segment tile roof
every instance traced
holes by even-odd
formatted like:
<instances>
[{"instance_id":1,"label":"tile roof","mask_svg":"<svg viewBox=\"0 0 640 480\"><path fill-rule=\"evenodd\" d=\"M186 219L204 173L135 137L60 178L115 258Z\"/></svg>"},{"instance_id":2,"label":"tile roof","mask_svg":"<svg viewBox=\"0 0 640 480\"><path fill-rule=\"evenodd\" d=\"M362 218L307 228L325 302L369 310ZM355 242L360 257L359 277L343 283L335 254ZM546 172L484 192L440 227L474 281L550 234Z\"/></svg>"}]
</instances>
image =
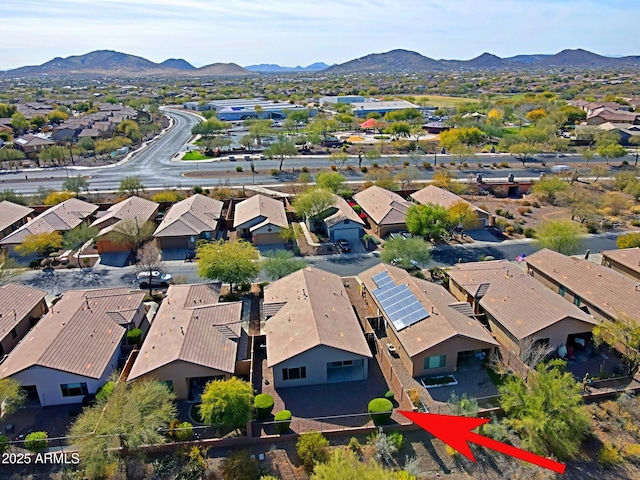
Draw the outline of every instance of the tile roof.
<instances>
[{"instance_id":1,"label":"tile roof","mask_svg":"<svg viewBox=\"0 0 640 480\"><path fill-rule=\"evenodd\" d=\"M158 210L159 204L136 196L133 196L113 205L101 216L90 225L101 229L99 236L104 235L115 228L119 221L130 219L137 219L140 225L144 224L147 221L152 219Z\"/></svg>"},{"instance_id":2,"label":"tile roof","mask_svg":"<svg viewBox=\"0 0 640 480\"><path fill-rule=\"evenodd\" d=\"M15 143L23 147L26 146L35 146L44 145L46 146L55 145L55 142L46 138L40 136L34 135L28 134L30 135L25 135L21 137L14 139L14 143Z\"/></svg>"},{"instance_id":3,"label":"tile roof","mask_svg":"<svg viewBox=\"0 0 640 480\"><path fill-rule=\"evenodd\" d=\"M448 270L447 274L450 278L478 300L480 305L518 340L528 337L566 318L572 318L595 326L598 322L579 308L561 297L505 259L500 261L461 263ZM480 285L488 286L479 292Z\"/></svg>"},{"instance_id":4,"label":"tile roof","mask_svg":"<svg viewBox=\"0 0 640 480\"><path fill-rule=\"evenodd\" d=\"M323 219L327 226L331 227L340 223L346 220L350 220L353 222L364 225L364 221L359 216L353 209L345 199L340 196L333 194L334 202L332 210L334 212Z\"/></svg>"},{"instance_id":5,"label":"tile roof","mask_svg":"<svg viewBox=\"0 0 640 480\"><path fill-rule=\"evenodd\" d=\"M528 268L540 271L540 272L579 296L586 302L595 306L610 317L615 319L622 313L640 322L640 290L637 283L623 274L589 260L572 258L547 249L543 249L525 258Z\"/></svg>"},{"instance_id":6,"label":"tile roof","mask_svg":"<svg viewBox=\"0 0 640 480\"><path fill-rule=\"evenodd\" d=\"M143 306L144 292L131 290L124 288L68 291L63 296L16 347L0 366L0 378L8 377L33 366L40 366L97 379L101 377L120 344L126 329L118 323L130 323L136 319L136 314ZM116 323L113 318L113 314L119 314L121 321Z\"/></svg>"},{"instance_id":7,"label":"tile roof","mask_svg":"<svg viewBox=\"0 0 640 480\"><path fill-rule=\"evenodd\" d=\"M6 228L9 227L18 221L28 216L34 212L34 209L5 200L0 202L0 232Z\"/></svg>"},{"instance_id":8,"label":"tile roof","mask_svg":"<svg viewBox=\"0 0 640 480\"><path fill-rule=\"evenodd\" d=\"M64 232L72 229L79 225L83 220L93 214L99 207L76 198L72 198L63 202L48 209L20 228L1 240L0 244L19 244L32 234L49 233L56 231Z\"/></svg>"},{"instance_id":9,"label":"tile roof","mask_svg":"<svg viewBox=\"0 0 640 480\"><path fill-rule=\"evenodd\" d=\"M261 194L257 194L240 202L235 205L234 220L233 226L235 228L257 218L262 218L261 223L267 222L282 228L288 228L288 223L285 210L284 205L281 201L266 196Z\"/></svg>"},{"instance_id":10,"label":"tile roof","mask_svg":"<svg viewBox=\"0 0 640 480\"><path fill-rule=\"evenodd\" d=\"M390 265L379 264L357 275L370 293L378 287L372 277L377 274L386 271L396 284L404 283L430 314L430 316L398 332L390 322L388 328L393 328L397 337L410 357L415 356L443 342L456 336L464 337L486 343L491 346L498 345L490 332L481 325L475 318L471 318L465 314L468 310L460 311L460 302L443 287L428 281L419 279L410 275L407 271Z\"/></svg>"},{"instance_id":11,"label":"tile roof","mask_svg":"<svg viewBox=\"0 0 640 480\"><path fill-rule=\"evenodd\" d=\"M640 274L640 246L635 248L620 249L614 250L602 251L601 254L605 260L610 259L639 274Z\"/></svg>"},{"instance_id":12,"label":"tile roof","mask_svg":"<svg viewBox=\"0 0 640 480\"><path fill-rule=\"evenodd\" d=\"M154 237L167 237L180 236L199 235L204 232L216 230L222 213L223 203L215 199L200 194L196 194L173 205L167 213L154 233Z\"/></svg>"},{"instance_id":13,"label":"tile roof","mask_svg":"<svg viewBox=\"0 0 640 480\"><path fill-rule=\"evenodd\" d=\"M412 204L405 200L398 194L374 185L354 195L354 199L362 208L367 215L378 225L393 224L400 224L405 222L407 210Z\"/></svg>"},{"instance_id":14,"label":"tile roof","mask_svg":"<svg viewBox=\"0 0 640 480\"><path fill-rule=\"evenodd\" d=\"M456 204L461 203L467 204L475 211L489 214L487 212L474 205L450 191L438 187L433 185L430 185L410 195L412 199L421 204L425 204L430 203L443 206L444 208L449 208Z\"/></svg>"},{"instance_id":15,"label":"tile roof","mask_svg":"<svg viewBox=\"0 0 640 480\"><path fill-rule=\"evenodd\" d=\"M0 339L4 338L17 325L41 302L43 301L48 292L20 284L10 283L0 287Z\"/></svg>"},{"instance_id":16,"label":"tile roof","mask_svg":"<svg viewBox=\"0 0 640 480\"><path fill-rule=\"evenodd\" d=\"M326 346L371 358L371 353L355 313L339 276L325 271L308 267L280 279L265 287L264 294L264 308L266 312L274 304L283 304L276 314L266 321L267 353L268 366L271 367L318 346Z\"/></svg>"},{"instance_id":17,"label":"tile roof","mask_svg":"<svg viewBox=\"0 0 640 480\"><path fill-rule=\"evenodd\" d=\"M203 284L201 285L173 285L168 288L167 295L156 315L139 354L129 375L129 381L176 361L182 361L234 374L239 341L242 334L241 323L242 301L219 303L220 284Z\"/></svg>"}]
</instances>

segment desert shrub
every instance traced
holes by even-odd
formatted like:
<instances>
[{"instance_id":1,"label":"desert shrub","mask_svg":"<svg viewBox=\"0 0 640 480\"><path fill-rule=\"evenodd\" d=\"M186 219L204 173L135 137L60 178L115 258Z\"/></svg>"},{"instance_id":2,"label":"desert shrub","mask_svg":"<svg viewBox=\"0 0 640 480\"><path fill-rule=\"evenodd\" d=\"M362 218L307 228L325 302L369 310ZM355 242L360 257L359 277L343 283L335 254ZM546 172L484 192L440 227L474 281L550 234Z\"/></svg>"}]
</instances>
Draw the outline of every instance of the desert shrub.
<instances>
[{"instance_id":1,"label":"desert shrub","mask_svg":"<svg viewBox=\"0 0 640 480\"><path fill-rule=\"evenodd\" d=\"M619 450L615 448L613 444L606 442L598 453L597 458L599 463L605 466L613 466L622 462L622 457Z\"/></svg>"},{"instance_id":2,"label":"desert shrub","mask_svg":"<svg viewBox=\"0 0 640 480\"><path fill-rule=\"evenodd\" d=\"M421 401L421 397L420 393L417 388L413 388L408 390L408 395L413 405L417 407L419 406Z\"/></svg>"},{"instance_id":3,"label":"desert shrub","mask_svg":"<svg viewBox=\"0 0 640 480\"><path fill-rule=\"evenodd\" d=\"M374 162L372 165L372 168L376 169L380 167L379 166L378 162Z\"/></svg>"},{"instance_id":4,"label":"desert shrub","mask_svg":"<svg viewBox=\"0 0 640 480\"><path fill-rule=\"evenodd\" d=\"M134 329L127 331L127 343L130 345L137 345L139 346L141 342L142 333L141 329L137 328L134 328Z\"/></svg>"},{"instance_id":5,"label":"desert shrub","mask_svg":"<svg viewBox=\"0 0 640 480\"><path fill-rule=\"evenodd\" d=\"M38 431L27 434L25 438L24 445L26 449L32 452L36 452L47 448L48 443L47 439L48 437L47 432L42 431Z\"/></svg>"},{"instance_id":6,"label":"desert shrub","mask_svg":"<svg viewBox=\"0 0 640 480\"><path fill-rule=\"evenodd\" d=\"M255 459L251 459L250 453L245 450L241 450L230 453L222 462L221 468L224 480L258 479L260 475L260 465ZM203 478L201 474L190 478ZM186 475L183 476L187 479Z\"/></svg>"},{"instance_id":7,"label":"desert shrub","mask_svg":"<svg viewBox=\"0 0 640 480\"><path fill-rule=\"evenodd\" d=\"M492 165L493 168L497 168L498 166L499 165L495 162L493 162Z\"/></svg>"},{"instance_id":8,"label":"desert shrub","mask_svg":"<svg viewBox=\"0 0 640 480\"><path fill-rule=\"evenodd\" d=\"M312 471L316 464L321 463L325 463L329 458L329 442L320 432L309 432L301 435L296 444L296 451L304 466L308 473Z\"/></svg>"},{"instance_id":9,"label":"desert shrub","mask_svg":"<svg viewBox=\"0 0 640 480\"><path fill-rule=\"evenodd\" d=\"M527 207L531 205L531 202L527 201L529 200L525 200L519 203L523 206L527 206Z\"/></svg>"},{"instance_id":10,"label":"desert shrub","mask_svg":"<svg viewBox=\"0 0 640 480\"><path fill-rule=\"evenodd\" d=\"M385 398L375 398L369 402L368 407L368 411L372 420L375 425L381 425L387 423L390 419L393 408L393 405L391 401Z\"/></svg>"},{"instance_id":11,"label":"desert shrub","mask_svg":"<svg viewBox=\"0 0 640 480\"><path fill-rule=\"evenodd\" d=\"M360 451L362 446L356 437L352 437L349 442L348 447L352 452L356 453Z\"/></svg>"},{"instance_id":12,"label":"desert shrub","mask_svg":"<svg viewBox=\"0 0 640 480\"><path fill-rule=\"evenodd\" d=\"M496 218L494 226L499 229L501 231L506 231L507 228L511 226L511 225L507 220L500 218Z\"/></svg>"},{"instance_id":13,"label":"desert shrub","mask_svg":"<svg viewBox=\"0 0 640 480\"><path fill-rule=\"evenodd\" d=\"M30 260L28 265L30 269L35 269L39 268L41 263L42 259L34 259Z\"/></svg>"},{"instance_id":14,"label":"desert shrub","mask_svg":"<svg viewBox=\"0 0 640 480\"><path fill-rule=\"evenodd\" d=\"M534 201L532 205L535 208L541 208L541 206L539 202L535 201Z\"/></svg>"},{"instance_id":15,"label":"desert shrub","mask_svg":"<svg viewBox=\"0 0 640 480\"><path fill-rule=\"evenodd\" d=\"M500 168L510 168L510 167L509 163L505 161L506 162L501 162L499 165Z\"/></svg>"},{"instance_id":16,"label":"desert shrub","mask_svg":"<svg viewBox=\"0 0 640 480\"><path fill-rule=\"evenodd\" d=\"M97 389L95 398L97 402L101 402L105 400L110 396L114 389L115 385L115 381L109 381Z\"/></svg>"},{"instance_id":17,"label":"desert shrub","mask_svg":"<svg viewBox=\"0 0 640 480\"><path fill-rule=\"evenodd\" d=\"M282 410L277 412L274 417L276 430L280 433L284 433L288 431L290 426L292 416L291 411L287 410Z\"/></svg>"},{"instance_id":18,"label":"desert shrub","mask_svg":"<svg viewBox=\"0 0 640 480\"><path fill-rule=\"evenodd\" d=\"M192 188L192 193L197 194L203 194L203 188L200 186L195 186L193 187Z\"/></svg>"},{"instance_id":19,"label":"desert shrub","mask_svg":"<svg viewBox=\"0 0 640 480\"><path fill-rule=\"evenodd\" d=\"M636 227L640 227L640 220L631 220L631 225Z\"/></svg>"},{"instance_id":20,"label":"desert shrub","mask_svg":"<svg viewBox=\"0 0 640 480\"><path fill-rule=\"evenodd\" d=\"M177 202L185 198L183 194L175 190L165 190L167 191L158 192L152 196L151 200L158 203L165 202Z\"/></svg>"},{"instance_id":21,"label":"desert shrub","mask_svg":"<svg viewBox=\"0 0 640 480\"><path fill-rule=\"evenodd\" d=\"M190 439L193 435L193 427L191 423L187 422L182 422L175 428L174 433L176 441L185 441Z\"/></svg>"},{"instance_id":22,"label":"desert shrub","mask_svg":"<svg viewBox=\"0 0 640 480\"><path fill-rule=\"evenodd\" d=\"M408 167L410 164L410 162L408 161L404 161L403 164L404 167Z\"/></svg>"},{"instance_id":23,"label":"desert shrub","mask_svg":"<svg viewBox=\"0 0 640 480\"><path fill-rule=\"evenodd\" d=\"M389 433L388 432L387 436L390 442L394 445L397 450L401 450L404 445L404 438L403 436L400 432L394 431Z\"/></svg>"},{"instance_id":24,"label":"desert shrub","mask_svg":"<svg viewBox=\"0 0 640 480\"><path fill-rule=\"evenodd\" d=\"M631 206L629 209L630 213L635 214L640 214L640 205L635 205L637 206Z\"/></svg>"},{"instance_id":25,"label":"desert shrub","mask_svg":"<svg viewBox=\"0 0 640 480\"><path fill-rule=\"evenodd\" d=\"M279 170L274 168L272 169L270 169L270 175L274 177L277 177L279 174Z\"/></svg>"},{"instance_id":26,"label":"desert shrub","mask_svg":"<svg viewBox=\"0 0 640 480\"><path fill-rule=\"evenodd\" d=\"M468 162L463 162L461 166L464 168L468 168Z\"/></svg>"},{"instance_id":27,"label":"desert shrub","mask_svg":"<svg viewBox=\"0 0 640 480\"><path fill-rule=\"evenodd\" d=\"M259 419L263 419L268 417L271 413L273 409L274 405L274 400L272 396L267 394L257 394L254 400L254 404L256 412L256 417Z\"/></svg>"},{"instance_id":28,"label":"desert shrub","mask_svg":"<svg viewBox=\"0 0 640 480\"><path fill-rule=\"evenodd\" d=\"M456 165L456 162L455 161L451 161L450 160L449 165L454 166Z\"/></svg>"},{"instance_id":29,"label":"desert shrub","mask_svg":"<svg viewBox=\"0 0 640 480\"><path fill-rule=\"evenodd\" d=\"M503 209L501 208L496 208L495 210L495 214L501 216L503 216Z\"/></svg>"},{"instance_id":30,"label":"desert shrub","mask_svg":"<svg viewBox=\"0 0 640 480\"><path fill-rule=\"evenodd\" d=\"M513 235L515 232L515 227L513 226L509 226L503 231L509 235Z\"/></svg>"},{"instance_id":31,"label":"desert shrub","mask_svg":"<svg viewBox=\"0 0 640 480\"><path fill-rule=\"evenodd\" d=\"M395 395L393 391L389 390L386 393L385 391L384 397L392 402L394 401Z\"/></svg>"},{"instance_id":32,"label":"desert shrub","mask_svg":"<svg viewBox=\"0 0 640 480\"><path fill-rule=\"evenodd\" d=\"M506 198L508 195L508 187L506 186L497 186L492 189L494 196L498 198Z\"/></svg>"},{"instance_id":33,"label":"desert shrub","mask_svg":"<svg viewBox=\"0 0 640 480\"><path fill-rule=\"evenodd\" d=\"M331 165L330 168L332 171L337 171L337 169L338 169L336 165Z\"/></svg>"},{"instance_id":34,"label":"desert shrub","mask_svg":"<svg viewBox=\"0 0 640 480\"><path fill-rule=\"evenodd\" d=\"M239 173L243 172L243 167L239 165L237 167L236 165L235 171Z\"/></svg>"},{"instance_id":35,"label":"desert shrub","mask_svg":"<svg viewBox=\"0 0 640 480\"><path fill-rule=\"evenodd\" d=\"M622 249L627 248L631 248L640 247L640 233L635 233L631 232L633 233L629 233L619 236L616 240L616 244L618 248Z\"/></svg>"},{"instance_id":36,"label":"desert shrub","mask_svg":"<svg viewBox=\"0 0 640 480\"><path fill-rule=\"evenodd\" d=\"M5 435L1 434L0 435L0 453L3 453L8 450L9 446L8 439Z\"/></svg>"},{"instance_id":37,"label":"desert shrub","mask_svg":"<svg viewBox=\"0 0 640 480\"><path fill-rule=\"evenodd\" d=\"M306 167L306 166L302 168L302 172L305 173L309 173L309 171L310 171L308 167Z\"/></svg>"},{"instance_id":38,"label":"desert shrub","mask_svg":"<svg viewBox=\"0 0 640 480\"><path fill-rule=\"evenodd\" d=\"M519 215L523 216L530 212L530 208L526 207L518 207L517 211Z\"/></svg>"},{"instance_id":39,"label":"desert shrub","mask_svg":"<svg viewBox=\"0 0 640 480\"><path fill-rule=\"evenodd\" d=\"M640 444L636 443L634 444L628 444L623 447L622 451L624 456L636 461L640 460Z\"/></svg>"},{"instance_id":40,"label":"desert shrub","mask_svg":"<svg viewBox=\"0 0 640 480\"><path fill-rule=\"evenodd\" d=\"M479 208L484 211L487 212L489 212L489 208L485 204L481 204L477 206L479 207L477 208Z\"/></svg>"},{"instance_id":41,"label":"desert shrub","mask_svg":"<svg viewBox=\"0 0 640 480\"><path fill-rule=\"evenodd\" d=\"M429 170L433 168L431 163L429 162L423 162L422 167L428 170Z\"/></svg>"},{"instance_id":42,"label":"desert shrub","mask_svg":"<svg viewBox=\"0 0 640 480\"><path fill-rule=\"evenodd\" d=\"M361 173L366 174L368 172L368 168L366 166L362 166L360 169Z\"/></svg>"},{"instance_id":43,"label":"desert shrub","mask_svg":"<svg viewBox=\"0 0 640 480\"><path fill-rule=\"evenodd\" d=\"M512 229L513 227L513 232L516 234L523 234L523 229L522 224L518 222L514 222L511 227Z\"/></svg>"}]
</instances>

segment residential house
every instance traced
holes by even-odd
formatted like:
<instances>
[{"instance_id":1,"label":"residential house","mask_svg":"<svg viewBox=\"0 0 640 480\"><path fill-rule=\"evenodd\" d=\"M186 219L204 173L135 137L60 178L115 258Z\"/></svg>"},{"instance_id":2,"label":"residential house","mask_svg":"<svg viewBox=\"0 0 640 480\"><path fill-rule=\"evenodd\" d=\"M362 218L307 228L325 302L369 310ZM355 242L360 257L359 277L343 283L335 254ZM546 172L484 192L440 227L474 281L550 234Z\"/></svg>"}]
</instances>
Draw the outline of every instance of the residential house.
<instances>
[{"instance_id":1,"label":"residential house","mask_svg":"<svg viewBox=\"0 0 640 480\"><path fill-rule=\"evenodd\" d=\"M607 107L603 107L595 110L588 114L586 121L587 125L598 125L609 122L616 124L640 124L640 113L618 110L614 110Z\"/></svg>"},{"instance_id":2,"label":"residential house","mask_svg":"<svg viewBox=\"0 0 640 480\"><path fill-rule=\"evenodd\" d=\"M274 388L282 387L321 384L337 382L365 380L368 375L368 363L372 355L340 277L334 274L308 267L280 279L265 287L263 309L265 320L267 360L268 368L272 369Z\"/></svg>"},{"instance_id":3,"label":"residential house","mask_svg":"<svg viewBox=\"0 0 640 480\"><path fill-rule=\"evenodd\" d=\"M525 258L529 275L546 285L566 300L579 307L597 319L603 321L612 321L624 314L640 323L640 286L637 282L625 275L603 265L598 264L586 259L578 259L566 256L548 249L542 249Z\"/></svg>"},{"instance_id":4,"label":"residential house","mask_svg":"<svg viewBox=\"0 0 640 480\"><path fill-rule=\"evenodd\" d=\"M118 225L123 221L127 222L134 222L138 227L142 226L145 222L153 220L158 212L159 204L137 196L133 196L113 205L96 218L91 225L100 229L98 235L95 239L98 253L126 251L128 249L126 245L113 242L108 233L118 229Z\"/></svg>"},{"instance_id":5,"label":"residential house","mask_svg":"<svg viewBox=\"0 0 640 480\"><path fill-rule=\"evenodd\" d=\"M601 252L602 258L602 265L611 268L616 271L626 275L635 281L640 282L640 247L630 248L614 250L604 251Z\"/></svg>"},{"instance_id":6,"label":"residential house","mask_svg":"<svg viewBox=\"0 0 640 480\"><path fill-rule=\"evenodd\" d=\"M433 185L430 185L412 194L409 199L420 204L427 204L429 203L441 206L448 209L457 204L461 203L469 205L475 215L475 220L468 225L463 226L467 230L480 229L489 226L489 221L492 214L474 205L455 194L449 191Z\"/></svg>"},{"instance_id":7,"label":"residential house","mask_svg":"<svg viewBox=\"0 0 640 480\"><path fill-rule=\"evenodd\" d=\"M195 399L208 381L229 378L234 375L248 375L250 360L248 335L241 327L242 301L219 303L221 283L196 285L173 285L168 288L167 295L157 313L147 336L128 376L129 381L142 378L151 378L165 382L171 386L178 399Z\"/></svg>"},{"instance_id":8,"label":"residential house","mask_svg":"<svg viewBox=\"0 0 640 480\"><path fill-rule=\"evenodd\" d=\"M208 240L215 239L222 213L223 205L221 201L200 194L196 194L173 205L164 217L154 234L161 250L175 249L195 249L197 239L204 239Z\"/></svg>"},{"instance_id":9,"label":"residential house","mask_svg":"<svg viewBox=\"0 0 640 480\"><path fill-rule=\"evenodd\" d=\"M371 313L370 322L374 328L385 331L388 338L389 348L395 350L407 371L414 377L454 372L461 368L465 368L490 355L498 344L487 329L475 319L472 309L467 303L458 301L443 287L411 275L403 269L384 264L379 264L357 275L362 295Z\"/></svg>"},{"instance_id":10,"label":"residential house","mask_svg":"<svg viewBox=\"0 0 640 480\"><path fill-rule=\"evenodd\" d=\"M76 227L91 217L98 208L98 206L75 198L71 198L46 210L27 223L23 225L16 230L0 240L0 246L8 248L10 252L17 246L32 235L44 233L49 233L57 231L63 233Z\"/></svg>"},{"instance_id":11,"label":"residential house","mask_svg":"<svg viewBox=\"0 0 640 480\"><path fill-rule=\"evenodd\" d=\"M332 207L320 215L327 235L331 242L341 239L353 242L359 242L363 236L364 230L364 222L348 203L341 196L333 195L334 203Z\"/></svg>"},{"instance_id":12,"label":"residential house","mask_svg":"<svg viewBox=\"0 0 640 480\"><path fill-rule=\"evenodd\" d=\"M539 342L555 349L561 346L576 348L584 345L591 339L591 331L598 322L579 308L563 300L539 282L506 260L496 261L460 263L446 272L449 277L449 289L458 300L469 303L478 317L490 330L500 343L519 356L523 341Z\"/></svg>"},{"instance_id":13,"label":"residential house","mask_svg":"<svg viewBox=\"0 0 640 480\"><path fill-rule=\"evenodd\" d=\"M257 194L240 202L235 205L235 209L233 226L235 229L239 238L244 238L249 240L256 245L277 244L283 242L280 233L289 227L284 206L281 201L259 194Z\"/></svg>"},{"instance_id":14,"label":"residential house","mask_svg":"<svg viewBox=\"0 0 640 480\"><path fill-rule=\"evenodd\" d=\"M45 300L47 292L21 284L9 283L0 287L0 358L9 353L48 310Z\"/></svg>"},{"instance_id":15,"label":"residential house","mask_svg":"<svg viewBox=\"0 0 640 480\"><path fill-rule=\"evenodd\" d=\"M26 154L38 152L44 148L55 145L55 142L41 136L28 134L14 139L14 146L18 149L22 150Z\"/></svg>"},{"instance_id":16,"label":"residential house","mask_svg":"<svg viewBox=\"0 0 640 480\"><path fill-rule=\"evenodd\" d=\"M35 211L31 208L4 200L0 202L0 240L19 228L28 222L29 216Z\"/></svg>"},{"instance_id":17,"label":"residential house","mask_svg":"<svg viewBox=\"0 0 640 480\"><path fill-rule=\"evenodd\" d=\"M401 231L406 230L406 213L411 204L396 193L374 185L354 195L354 199L360 206L367 217L376 235L383 237L389 234Z\"/></svg>"},{"instance_id":18,"label":"residential house","mask_svg":"<svg viewBox=\"0 0 640 480\"><path fill-rule=\"evenodd\" d=\"M0 366L0 378L10 378L19 382L31 400L45 406L75 403L80 403L85 395L95 393L122 364L127 351L124 345L127 330L135 327L144 328L146 314L143 301L145 293L124 288L68 291L35 326L13 350Z\"/></svg>"}]
</instances>

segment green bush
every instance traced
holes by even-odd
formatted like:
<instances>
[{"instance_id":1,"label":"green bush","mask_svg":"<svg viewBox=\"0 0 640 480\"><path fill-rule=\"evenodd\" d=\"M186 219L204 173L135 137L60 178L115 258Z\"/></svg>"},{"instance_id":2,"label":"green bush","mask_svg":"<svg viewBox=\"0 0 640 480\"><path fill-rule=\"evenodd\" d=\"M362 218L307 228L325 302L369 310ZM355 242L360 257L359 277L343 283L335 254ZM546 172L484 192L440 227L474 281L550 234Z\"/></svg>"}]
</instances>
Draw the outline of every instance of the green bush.
<instances>
[{"instance_id":1,"label":"green bush","mask_svg":"<svg viewBox=\"0 0 640 480\"><path fill-rule=\"evenodd\" d=\"M5 435L0 434L0 453L3 453L8 450L9 446L8 439Z\"/></svg>"},{"instance_id":2,"label":"green bush","mask_svg":"<svg viewBox=\"0 0 640 480\"><path fill-rule=\"evenodd\" d=\"M237 170L235 171L239 173L243 172L243 167L238 165L239 166L236 166L235 170Z\"/></svg>"},{"instance_id":3,"label":"green bush","mask_svg":"<svg viewBox=\"0 0 640 480\"><path fill-rule=\"evenodd\" d=\"M505 161L506 162L501 162L499 165L500 168L510 168L510 167L509 163Z\"/></svg>"},{"instance_id":4,"label":"green bush","mask_svg":"<svg viewBox=\"0 0 640 480\"><path fill-rule=\"evenodd\" d=\"M361 173L366 174L368 172L368 168L366 166L362 166L360 169Z\"/></svg>"},{"instance_id":5,"label":"green bush","mask_svg":"<svg viewBox=\"0 0 640 480\"><path fill-rule=\"evenodd\" d=\"M142 334L141 329L137 328L135 328L127 332L127 343L130 345L137 345L139 346L141 342L141 338Z\"/></svg>"},{"instance_id":6,"label":"green bush","mask_svg":"<svg viewBox=\"0 0 640 480\"><path fill-rule=\"evenodd\" d=\"M427 170L429 170L433 168L431 163L429 162L423 162L422 166Z\"/></svg>"},{"instance_id":7,"label":"green bush","mask_svg":"<svg viewBox=\"0 0 640 480\"><path fill-rule=\"evenodd\" d=\"M284 433L288 431L291 423L291 419L292 415L290 410L282 410L278 412L274 415L276 429L280 434Z\"/></svg>"},{"instance_id":8,"label":"green bush","mask_svg":"<svg viewBox=\"0 0 640 480\"><path fill-rule=\"evenodd\" d=\"M351 437L350 442L349 440L348 448L354 453L359 453L362 447L360 443L356 437Z\"/></svg>"},{"instance_id":9,"label":"green bush","mask_svg":"<svg viewBox=\"0 0 640 480\"><path fill-rule=\"evenodd\" d=\"M372 420L375 425L382 425L388 422L390 418L393 409L393 405L391 401L386 398L375 398L369 402L368 407L368 411Z\"/></svg>"},{"instance_id":10,"label":"green bush","mask_svg":"<svg viewBox=\"0 0 640 480\"><path fill-rule=\"evenodd\" d=\"M391 444L395 446L396 450L401 450L404 445L404 440L403 435L399 432L394 431L387 434L387 437Z\"/></svg>"},{"instance_id":11,"label":"green bush","mask_svg":"<svg viewBox=\"0 0 640 480\"><path fill-rule=\"evenodd\" d=\"M279 170L274 168L270 170L270 175L274 177L277 177L279 174Z\"/></svg>"},{"instance_id":12,"label":"green bush","mask_svg":"<svg viewBox=\"0 0 640 480\"><path fill-rule=\"evenodd\" d=\"M356 204L352 207L355 212L359 214L362 213L362 208L361 206Z\"/></svg>"},{"instance_id":13,"label":"green bush","mask_svg":"<svg viewBox=\"0 0 640 480\"><path fill-rule=\"evenodd\" d=\"M495 227L499 229L500 231L504 231L509 227L512 225L507 221L502 218L497 218L495 221Z\"/></svg>"},{"instance_id":14,"label":"green bush","mask_svg":"<svg viewBox=\"0 0 640 480\"><path fill-rule=\"evenodd\" d=\"M505 232L505 233L509 235L513 235L515 232L515 228L514 226L513 226L506 227Z\"/></svg>"},{"instance_id":15,"label":"green bush","mask_svg":"<svg viewBox=\"0 0 640 480\"><path fill-rule=\"evenodd\" d=\"M329 442L320 432L309 432L301 435L296 444L296 450L299 457L303 463L305 468L310 473L318 463L325 463L329 458Z\"/></svg>"},{"instance_id":16,"label":"green bush","mask_svg":"<svg viewBox=\"0 0 640 480\"><path fill-rule=\"evenodd\" d=\"M256 417L259 419L263 419L268 417L271 413L274 407L274 401L273 397L267 394L258 394L254 400L254 404L256 412Z\"/></svg>"},{"instance_id":17,"label":"green bush","mask_svg":"<svg viewBox=\"0 0 640 480\"><path fill-rule=\"evenodd\" d=\"M384 394L384 397L392 402L394 401L395 396L393 391L389 390Z\"/></svg>"},{"instance_id":18,"label":"green bush","mask_svg":"<svg viewBox=\"0 0 640 480\"><path fill-rule=\"evenodd\" d=\"M31 261L30 259L28 266L32 269L36 269L40 267L42 260L43 259L32 259Z\"/></svg>"},{"instance_id":19,"label":"green bush","mask_svg":"<svg viewBox=\"0 0 640 480\"><path fill-rule=\"evenodd\" d=\"M115 386L115 382L109 381L97 389L96 394L96 401L101 402L107 399L111 395L113 391Z\"/></svg>"},{"instance_id":20,"label":"green bush","mask_svg":"<svg viewBox=\"0 0 640 480\"><path fill-rule=\"evenodd\" d=\"M309 173L309 171L310 171L308 167L304 166L306 167L302 167L302 169L301 169L303 173Z\"/></svg>"},{"instance_id":21,"label":"green bush","mask_svg":"<svg viewBox=\"0 0 640 480\"><path fill-rule=\"evenodd\" d=\"M47 432L42 431L38 431L27 434L25 438L24 445L26 449L32 452L36 452L47 448L48 443L47 439L48 437Z\"/></svg>"},{"instance_id":22,"label":"green bush","mask_svg":"<svg viewBox=\"0 0 640 480\"><path fill-rule=\"evenodd\" d=\"M175 441L185 441L190 439L193 435L193 425L189 422L181 422L174 430Z\"/></svg>"},{"instance_id":23,"label":"green bush","mask_svg":"<svg viewBox=\"0 0 640 480\"><path fill-rule=\"evenodd\" d=\"M599 463L605 466L613 466L622 463L623 459L619 451L610 443L605 443L601 449L598 453L597 458Z\"/></svg>"},{"instance_id":24,"label":"green bush","mask_svg":"<svg viewBox=\"0 0 640 480\"><path fill-rule=\"evenodd\" d=\"M593 234L598 233L598 227L596 224L590 223L585 224L587 231L589 234Z\"/></svg>"},{"instance_id":25,"label":"green bush","mask_svg":"<svg viewBox=\"0 0 640 480\"><path fill-rule=\"evenodd\" d=\"M203 190L201 186L196 186L192 187L192 192L195 194L202 194L203 192Z\"/></svg>"}]
</instances>

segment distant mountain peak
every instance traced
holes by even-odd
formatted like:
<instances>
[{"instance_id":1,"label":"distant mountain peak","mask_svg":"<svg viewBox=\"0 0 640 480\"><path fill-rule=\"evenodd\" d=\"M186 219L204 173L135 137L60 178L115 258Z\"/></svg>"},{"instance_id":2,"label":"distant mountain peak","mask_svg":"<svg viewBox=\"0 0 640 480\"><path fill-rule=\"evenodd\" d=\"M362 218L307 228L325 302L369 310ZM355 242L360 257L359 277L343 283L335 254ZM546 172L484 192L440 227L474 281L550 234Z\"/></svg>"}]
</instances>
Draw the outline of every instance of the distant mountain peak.
<instances>
[{"instance_id":1,"label":"distant mountain peak","mask_svg":"<svg viewBox=\"0 0 640 480\"><path fill-rule=\"evenodd\" d=\"M196 68L184 59L176 59L172 58L164 61L159 65L161 65L179 70L193 70Z\"/></svg>"}]
</instances>

